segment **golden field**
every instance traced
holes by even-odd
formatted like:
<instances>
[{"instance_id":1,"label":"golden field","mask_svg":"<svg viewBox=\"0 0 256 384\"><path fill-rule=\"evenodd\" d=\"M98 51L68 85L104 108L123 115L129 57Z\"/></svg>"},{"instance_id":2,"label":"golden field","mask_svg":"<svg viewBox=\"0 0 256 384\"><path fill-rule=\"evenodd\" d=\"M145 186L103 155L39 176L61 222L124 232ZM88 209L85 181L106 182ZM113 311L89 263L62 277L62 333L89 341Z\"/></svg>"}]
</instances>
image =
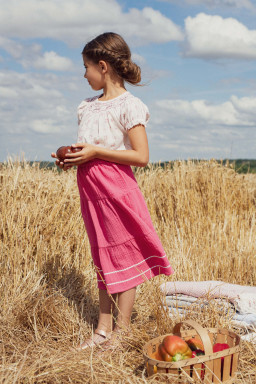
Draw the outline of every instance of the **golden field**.
<instances>
[{"instance_id":1,"label":"golden field","mask_svg":"<svg viewBox=\"0 0 256 384\"><path fill-rule=\"evenodd\" d=\"M245 285L256 285L256 175L240 175L231 169L220 165L216 161L184 162L176 161L172 167L161 168L156 166L136 171L136 176L147 203L152 219L175 273L172 277L158 277L139 286L133 314L131 335L124 338L124 342L118 351L101 354L97 349L76 353L71 351L71 347L90 335L97 322L98 303L96 279L91 260L89 245L81 215L75 170L60 173L55 170L39 169L37 163L31 166L25 161L10 161L0 168L1 194L1 273L0 342L1 350L0 383L10 384L17 383L98 383L159 383L156 376L147 379L142 354L142 347L150 339L172 331L173 325L183 318L169 318L162 305L159 284L169 279L188 281L218 280ZM230 329L238 333L243 332L232 328L228 315L211 301L208 306L189 313L187 317L198 321L205 327L220 327ZM256 382L256 345L242 341L237 384L252 384Z\"/></svg>"}]
</instances>

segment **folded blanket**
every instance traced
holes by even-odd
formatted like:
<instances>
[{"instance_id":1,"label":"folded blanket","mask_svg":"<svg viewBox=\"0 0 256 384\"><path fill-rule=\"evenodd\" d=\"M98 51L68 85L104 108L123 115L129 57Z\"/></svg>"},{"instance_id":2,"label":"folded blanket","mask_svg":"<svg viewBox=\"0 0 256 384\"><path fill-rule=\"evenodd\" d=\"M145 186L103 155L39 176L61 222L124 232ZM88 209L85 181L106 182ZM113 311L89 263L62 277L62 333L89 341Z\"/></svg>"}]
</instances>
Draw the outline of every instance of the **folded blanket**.
<instances>
[{"instance_id":1,"label":"folded blanket","mask_svg":"<svg viewBox=\"0 0 256 384\"><path fill-rule=\"evenodd\" d=\"M161 285L160 288L165 296L164 305L168 308L170 317L178 314L183 316L195 306L195 310L198 310L198 306L202 308L208 305L210 300L214 300L214 304L219 305L221 311L225 311L225 315L228 315L232 324L236 327L245 330L247 335L242 335L241 338L252 343L256 343L256 287L244 286L217 281L189 282L168 282Z\"/></svg>"},{"instance_id":2,"label":"folded blanket","mask_svg":"<svg viewBox=\"0 0 256 384\"><path fill-rule=\"evenodd\" d=\"M251 343L252 343L256 344L256 332L252 332L250 333L245 334L247 335L242 335L241 338L242 340L247 341Z\"/></svg>"},{"instance_id":3,"label":"folded blanket","mask_svg":"<svg viewBox=\"0 0 256 384\"><path fill-rule=\"evenodd\" d=\"M198 298L194 298L187 300L188 296L184 295L184 296L180 295L176 296L175 295L166 296L166 301L164 304L168 307L170 316L177 314L183 315L187 314L189 308L190 312L193 305L196 305L195 310L198 310L198 304L202 308L210 304L207 300L199 301ZM237 311L233 304L219 299L210 299L216 301L216 305L219 305L221 311L225 311L225 314L228 314L233 324L242 328L256 329L256 314L247 313L241 313Z\"/></svg>"},{"instance_id":4,"label":"folded blanket","mask_svg":"<svg viewBox=\"0 0 256 384\"><path fill-rule=\"evenodd\" d=\"M256 315L256 287L250 286L243 286L235 284L231 284L219 281L203 281L199 282L187 281L183 282L179 281L177 282L168 282L161 285L160 288L165 295L168 296L175 294L181 294L198 298L200 297L211 298L225 298L229 301L233 303L237 311L242 314L246 314L251 313Z\"/></svg>"},{"instance_id":5,"label":"folded blanket","mask_svg":"<svg viewBox=\"0 0 256 384\"><path fill-rule=\"evenodd\" d=\"M256 329L256 315L248 313L249 314L242 314L238 312L236 312L232 318L232 321L234 325L235 323L241 327L243 327L241 326L247 327L250 329Z\"/></svg>"}]
</instances>

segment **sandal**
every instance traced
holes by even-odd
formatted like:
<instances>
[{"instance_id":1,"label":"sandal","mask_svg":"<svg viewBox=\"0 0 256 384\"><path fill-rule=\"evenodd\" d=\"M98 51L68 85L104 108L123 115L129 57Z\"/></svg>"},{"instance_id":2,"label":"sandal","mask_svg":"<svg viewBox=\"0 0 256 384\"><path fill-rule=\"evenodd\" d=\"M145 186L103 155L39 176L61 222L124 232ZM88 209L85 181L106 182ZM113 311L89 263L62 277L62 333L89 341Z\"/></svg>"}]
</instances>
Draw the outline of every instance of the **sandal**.
<instances>
[{"instance_id":1,"label":"sandal","mask_svg":"<svg viewBox=\"0 0 256 384\"><path fill-rule=\"evenodd\" d=\"M117 330L112 332L111 337L110 335L104 344L104 345L100 347L102 352L119 350L122 349L124 344L125 344L124 339L124 337L129 337L130 335L130 331L128 330L119 329Z\"/></svg>"},{"instance_id":2,"label":"sandal","mask_svg":"<svg viewBox=\"0 0 256 384\"><path fill-rule=\"evenodd\" d=\"M102 344L109 340L111 332L107 332L103 330L98 329L98 330L96 329L92 337L93 338L89 338L80 345L75 348L75 351L81 351L88 348L92 348Z\"/></svg>"}]
</instances>

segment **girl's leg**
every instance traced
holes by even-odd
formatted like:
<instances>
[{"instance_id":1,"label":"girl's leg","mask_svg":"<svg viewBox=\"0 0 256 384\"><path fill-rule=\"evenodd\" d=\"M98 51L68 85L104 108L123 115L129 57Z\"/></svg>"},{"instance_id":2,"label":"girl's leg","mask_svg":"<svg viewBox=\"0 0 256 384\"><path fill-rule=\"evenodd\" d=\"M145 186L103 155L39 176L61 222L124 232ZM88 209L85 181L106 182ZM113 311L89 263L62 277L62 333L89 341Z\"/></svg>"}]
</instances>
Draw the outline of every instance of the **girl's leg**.
<instances>
[{"instance_id":1,"label":"girl's leg","mask_svg":"<svg viewBox=\"0 0 256 384\"><path fill-rule=\"evenodd\" d=\"M116 323L114 330L110 338L103 346L104 351L111 349L116 349L116 342L119 338L120 332L124 331L125 333L128 329L130 324L132 311L135 300L136 291L136 287L126 291L115 294L117 295L116 302L116 308L118 312Z\"/></svg>"},{"instance_id":2,"label":"girl's leg","mask_svg":"<svg viewBox=\"0 0 256 384\"><path fill-rule=\"evenodd\" d=\"M113 329L113 314L115 307L116 294L111 296L109 296L106 290L99 290L99 316L98 325L93 335L87 339L80 345L75 350L82 350L95 345L101 344L106 341L106 338Z\"/></svg>"},{"instance_id":3,"label":"girl's leg","mask_svg":"<svg viewBox=\"0 0 256 384\"><path fill-rule=\"evenodd\" d=\"M96 333L102 331L103 331L107 334L113 330L113 315L116 308L118 312L116 324L114 331L123 330L127 330L130 324L131 316L136 294L136 287L126 291L122 292L109 296L106 290L99 290L99 305L100 303L98 325L92 338L88 338L82 345L77 348L79 350L84 349L93 345L97 344L101 344L106 340L106 336ZM106 344L107 349L115 339L114 334Z\"/></svg>"},{"instance_id":4,"label":"girl's leg","mask_svg":"<svg viewBox=\"0 0 256 384\"><path fill-rule=\"evenodd\" d=\"M136 292L136 287L127 291L121 292L117 294L117 306L118 314L116 324L116 329L122 328L126 328L129 326L131 319L132 310L134 305Z\"/></svg>"},{"instance_id":5,"label":"girl's leg","mask_svg":"<svg viewBox=\"0 0 256 384\"><path fill-rule=\"evenodd\" d=\"M106 290L99 290L99 298L100 308L98 324L96 331L98 330L102 330L108 333L112 331L114 327L114 320L113 315L116 309L118 314L116 321L115 329L125 328L129 327L132 312L135 300L136 292L136 287L126 291L111 295L108 294Z\"/></svg>"},{"instance_id":6,"label":"girl's leg","mask_svg":"<svg viewBox=\"0 0 256 384\"><path fill-rule=\"evenodd\" d=\"M113 329L113 315L115 308L115 302L117 294L112 295L110 296L107 292L106 290L99 290L99 317L97 329L103 330L103 331L107 332L111 332Z\"/></svg>"}]
</instances>

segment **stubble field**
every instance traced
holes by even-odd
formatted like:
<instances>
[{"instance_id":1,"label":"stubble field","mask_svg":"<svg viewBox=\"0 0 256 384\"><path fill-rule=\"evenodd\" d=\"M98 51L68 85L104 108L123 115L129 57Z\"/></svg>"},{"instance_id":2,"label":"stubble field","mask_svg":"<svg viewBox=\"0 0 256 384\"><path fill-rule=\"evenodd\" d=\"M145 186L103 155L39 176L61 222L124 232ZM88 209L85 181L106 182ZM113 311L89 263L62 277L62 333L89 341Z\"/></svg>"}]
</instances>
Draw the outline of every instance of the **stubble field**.
<instances>
[{"instance_id":1,"label":"stubble field","mask_svg":"<svg viewBox=\"0 0 256 384\"><path fill-rule=\"evenodd\" d=\"M125 338L119 350L112 353L102 354L97 350L74 353L70 348L90 335L97 323L98 303L96 279L91 260L89 244L80 212L80 205L75 170L59 173L55 170L39 169L38 165L31 166L24 161L10 161L0 168L1 231L0 330L0 383L62 383L157 383L155 376L147 379L141 350L144 344L153 337L172 332L173 325L184 318L169 318L161 304L159 285L167 279L189 281L217 280L244 285L256 285L256 175L240 175L214 161L202 162L175 162L173 168L149 167L145 170L137 170L136 176L147 203L153 222L175 272L171 278L158 277L141 285L138 289L133 315L131 336ZM224 327L239 333L243 332L231 327L230 318L211 301L208 306L189 313L186 318L194 319L206 327ZM253 384L256 380L256 345L242 341L237 384Z\"/></svg>"}]
</instances>

